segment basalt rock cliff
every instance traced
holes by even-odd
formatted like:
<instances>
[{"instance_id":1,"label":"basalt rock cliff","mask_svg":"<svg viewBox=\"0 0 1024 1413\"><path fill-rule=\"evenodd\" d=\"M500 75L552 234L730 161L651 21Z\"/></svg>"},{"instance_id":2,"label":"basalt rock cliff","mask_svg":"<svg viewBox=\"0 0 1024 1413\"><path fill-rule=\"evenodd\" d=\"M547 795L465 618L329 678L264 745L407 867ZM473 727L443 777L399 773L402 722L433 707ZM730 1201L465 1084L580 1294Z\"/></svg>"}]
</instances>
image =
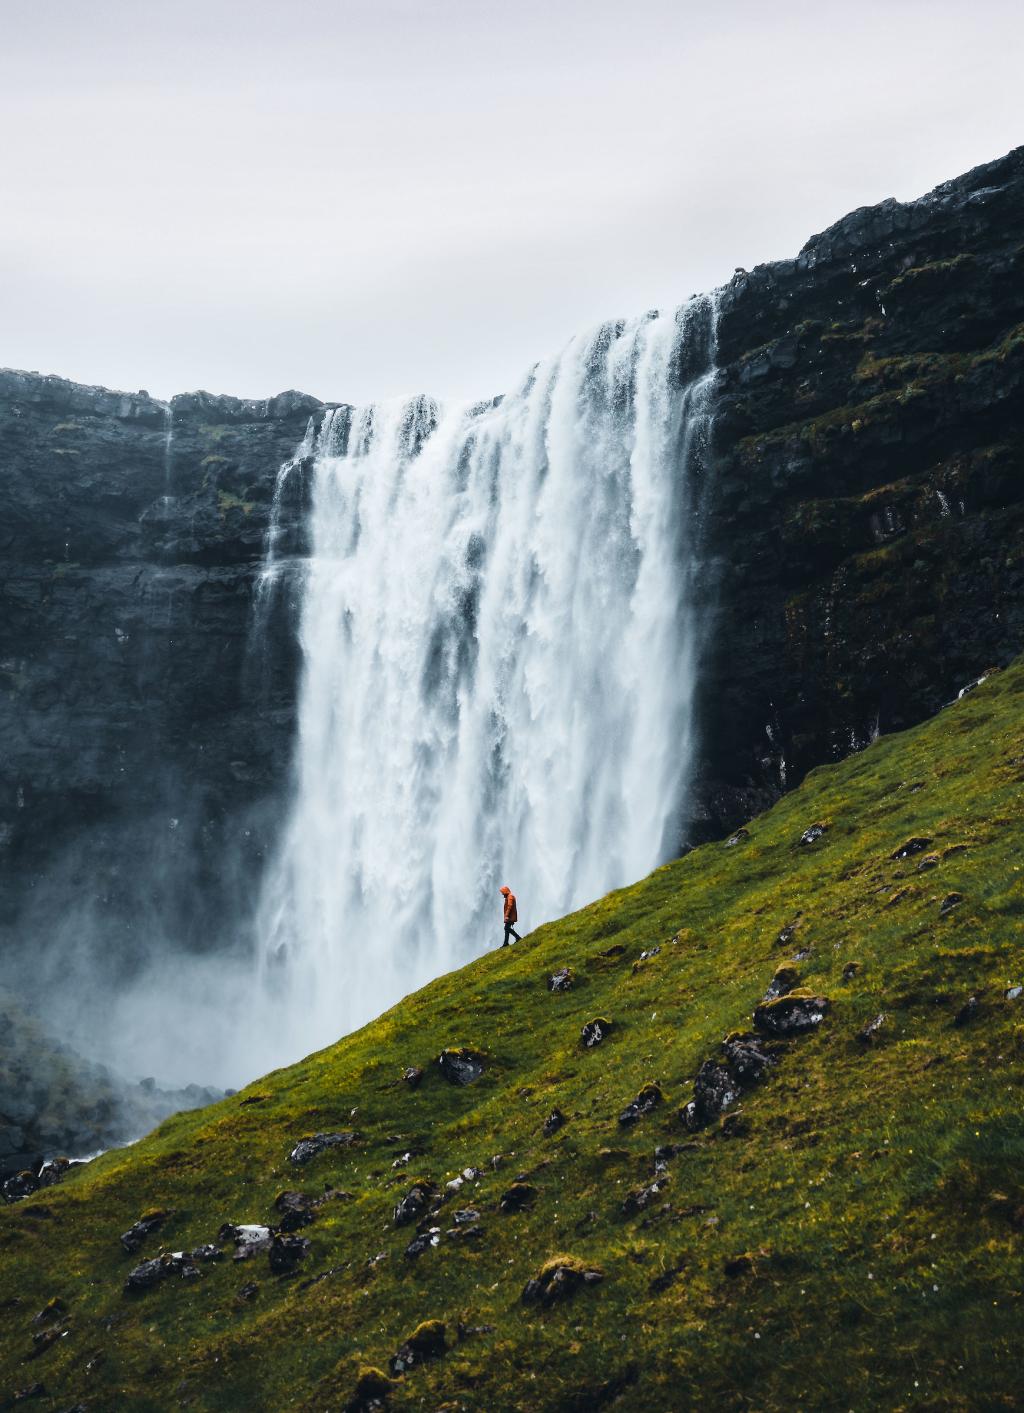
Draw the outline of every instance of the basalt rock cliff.
<instances>
[{"instance_id":1,"label":"basalt rock cliff","mask_svg":"<svg viewBox=\"0 0 1024 1413\"><path fill-rule=\"evenodd\" d=\"M771 801L813 767L929 715L968 681L1024 648L1024 478L1024 148L904 205L893 200L855 212L809 242L796 259L738 272L721 294L714 462L705 500L705 652L700 691L700 768L689 841L716 836ZM294 391L260 403L193 393L164 403L27 372L0 373L0 876L4 939L44 940L65 925L71 897L76 919L95 914L112 975L137 964L164 933L195 949L220 947L245 914L286 793L299 666L295 633L296 577L285 572L274 594L257 594L277 474L324 405ZM280 509L278 556L301 562L309 476L301 463Z\"/></svg>"}]
</instances>

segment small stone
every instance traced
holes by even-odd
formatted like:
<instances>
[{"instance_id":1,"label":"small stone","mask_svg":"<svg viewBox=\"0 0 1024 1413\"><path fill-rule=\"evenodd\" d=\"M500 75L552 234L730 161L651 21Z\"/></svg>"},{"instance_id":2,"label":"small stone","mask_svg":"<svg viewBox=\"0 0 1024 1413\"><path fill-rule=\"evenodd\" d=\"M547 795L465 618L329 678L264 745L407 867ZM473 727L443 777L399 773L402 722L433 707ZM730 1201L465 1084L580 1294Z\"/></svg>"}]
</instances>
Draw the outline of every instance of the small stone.
<instances>
[{"instance_id":1,"label":"small stone","mask_svg":"<svg viewBox=\"0 0 1024 1413\"><path fill-rule=\"evenodd\" d=\"M918 872L923 872L928 871L938 866L940 862L940 858L938 854L934 853L929 853L919 860L916 866Z\"/></svg>"},{"instance_id":2,"label":"small stone","mask_svg":"<svg viewBox=\"0 0 1024 1413\"><path fill-rule=\"evenodd\" d=\"M574 1257L553 1257L546 1263L536 1277L526 1283L521 1298L525 1304L537 1303L546 1308L568 1298L584 1285L597 1284L605 1278L603 1272L597 1268L588 1268Z\"/></svg>"},{"instance_id":3,"label":"small stone","mask_svg":"<svg viewBox=\"0 0 1024 1413\"><path fill-rule=\"evenodd\" d=\"M735 847L749 839L750 835L748 830L744 828L740 828L725 841L724 847L729 848Z\"/></svg>"},{"instance_id":4,"label":"small stone","mask_svg":"<svg viewBox=\"0 0 1024 1413\"><path fill-rule=\"evenodd\" d=\"M122 1247L127 1254L135 1254L142 1246L147 1236L161 1228L168 1214L162 1210L155 1210L145 1214L139 1219L125 1232L121 1235L120 1240Z\"/></svg>"},{"instance_id":5,"label":"small stone","mask_svg":"<svg viewBox=\"0 0 1024 1413\"><path fill-rule=\"evenodd\" d=\"M777 968L765 994L764 1000L772 1000L787 994L798 984L799 976L798 970L793 965L784 965Z\"/></svg>"},{"instance_id":6,"label":"small stone","mask_svg":"<svg viewBox=\"0 0 1024 1413\"><path fill-rule=\"evenodd\" d=\"M5 1201L12 1203L32 1195L38 1190L39 1184L35 1173L30 1170L22 1170L5 1180L2 1187L2 1193Z\"/></svg>"},{"instance_id":7,"label":"small stone","mask_svg":"<svg viewBox=\"0 0 1024 1413\"><path fill-rule=\"evenodd\" d=\"M824 822L816 822L808 827L801 835L798 842L800 846L808 846L816 842L828 831L829 825Z\"/></svg>"},{"instance_id":8,"label":"small stone","mask_svg":"<svg viewBox=\"0 0 1024 1413\"><path fill-rule=\"evenodd\" d=\"M694 1099L684 1107L681 1116L686 1127L692 1131L704 1126L719 1115L739 1097L739 1086L728 1067L707 1059L701 1066L694 1083Z\"/></svg>"},{"instance_id":9,"label":"small stone","mask_svg":"<svg viewBox=\"0 0 1024 1413\"><path fill-rule=\"evenodd\" d=\"M583 1025L581 1033L581 1044L586 1048L593 1048L602 1042L612 1028L613 1022L603 1017L597 1017Z\"/></svg>"},{"instance_id":10,"label":"small stone","mask_svg":"<svg viewBox=\"0 0 1024 1413\"><path fill-rule=\"evenodd\" d=\"M461 1049L446 1049L441 1052L438 1061L442 1076L446 1081L455 1085L463 1086L474 1082L482 1075L484 1068L482 1056L471 1050L463 1048Z\"/></svg>"},{"instance_id":11,"label":"small stone","mask_svg":"<svg viewBox=\"0 0 1024 1413\"><path fill-rule=\"evenodd\" d=\"M437 1189L434 1184L427 1182L419 1182L413 1185L394 1209L393 1217L396 1228L418 1220L424 1214L431 1199L436 1195Z\"/></svg>"},{"instance_id":12,"label":"small stone","mask_svg":"<svg viewBox=\"0 0 1024 1413\"><path fill-rule=\"evenodd\" d=\"M391 1375L397 1376L424 1362L441 1357L447 1352L446 1327L442 1321L434 1319L422 1322L410 1336L403 1342L395 1356L390 1361L389 1368Z\"/></svg>"},{"instance_id":13,"label":"small stone","mask_svg":"<svg viewBox=\"0 0 1024 1413\"><path fill-rule=\"evenodd\" d=\"M890 860L903 860L923 852L931 846L934 841L929 837L912 837L891 853Z\"/></svg>"},{"instance_id":14,"label":"small stone","mask_svg":"<svg viewBox=\"0 0 1024 1413\"><path fill-rule=\"evenodd\" d=\"M245 1284L239 1289L237 1298L241 1300L249 1301L255 1298L258 1293L259 1287L257 1283L250 1281Z\"/></svg>"},{"instance_id":15,"label":"small stone","mask_svg":"<svg viewBox=\"0 0 1024 1413\"><path fill-rule=\"evenodd\" d=\"M622 1202L622 1211L626 1216L635 1215L644 1210L655 1201L669 1181L669 1176L665 1174L650 1185L630 1192Z\"/></svg>"},{"instance_id":16,"label":"small stone","mask_svg":"<svg viewBox=\"0 0 1024 1413\"><path fill-rule=\"evenodd\" d=\"M499 1203L500 1210L507 1213L516 1213L531 1207L538 1195L537 1189L528 1183L516 1181L500 1198Z\"/></svg>"},{"instance_id":17,"label":"small stone","mask_svg":"<svg viewBox=\"0 0 1024 1413\"><path fill-rule=\"evenodd\" d=\"M51 1186L60 1182L65 1174L71 1167L71 1161L65 1157L55 1157L44 1162L40 1167L37 1179L39 1188Z\"/></svg>"},{"instance_id":18,"label":"small stone","mask_svg":"<svg viewBox=\"0 0 1024 1413\"><path fill-rule=\"evenodd\" d=\"M886 1020L886 1013L878 1013L871 1021L866 1024L856 1037L859 1042L867 1046L873 1045L884 1025Z\"/></svg>"},{"instance_id":19,"label":"small stone","mask_svg":"<svg viewBox=\"0 0 1024 1413\"><path fill-rule=\"evenodd\" d=\"M480 1212L472 1208L464 1208L455 1211L451 1216L456 1225L469 1225L480 1220Z\"/></svg>"},{"instance_id":20,"label":"small stone","mask_svg":"<svg viewBox=\"0 0 1024 1413\"><path fill-rule=\"evenodd\" d=\"M555 1133L566 1123L566 1119L564 1115L559 1109L555 1108L544 1122L543 1127L543 1132L545 1136L551 1136Z\"/></svg>"},{"instance_id":21,"label":"small stone","mask_svg":"<svg viewBox=\"0 0 1024 1413\"><path fill-rule=\"evenodd\" d=\"M630 1126L636 1122L663 1101L664 1097L660 1088L657 1084L648 1084L643 1087L635 1098L621 1112L618 1117L619 1124L623 1126Z\"/></svg>"},{"instance_id":22,"label":"small stone","mask_svg":"<svg viewBox=\"0 0 1024 1413\"><path fill-rule=\"evenodd\" d=\"M844 966L842 974L843 980L851 980L861 969L861 963L854 961L850 961Z\"/></svg>"},{"instance_id":23,"label":"small stone","mask_svg":"<svg viewBox=\"0 0 1024 1413\"><path fill-rule=\"evenodd\" d=\"M289 1156L292 1163L296 1165L303 1165L311 1161L321 1153L330 1149L351 1146L359 1136L354 1132L337 1132L335 1133L322 1133L301 1139L292 1150Z\"/></svg>"},{"instance_id":24,"label":"small stone","mask_svg":"<svg viewBox=\"0 0 1024 1413\"><path fill-rule=\"evenodd\" d=\"M964 900L964 895L957 892L951 892L941 902L939 911L940 917L948 914Z\"/></svg>"},{"instance_id":25,"label":"small stone","mask_svg":"<svg viewBox=\"0 0 1024 1413\"><path fill-rule=\"evenodd\" d=\"M429 1249L438 1245L440 1240L440 1227L431 1227L413 1238L404 1251L405 1258L411 1260L416 1259Z\"/></svg>"},{"instance_id":26,"label":"small stone","mask_svg":"<svg viewBox=\"0 0 1024 1413\"><path fill-rule=\"evenodd\" d=\"M411 1066L404 1069L402 1076L402 1081L411 1089L417 1088L422 1080L424 1071L419 1066Z\"/></svg>"},{"instance_id":27,"label":"small stone","mask_svg":"<svg viewBox=\"0 0 1024 1413\"><path fill-rule=\"evenodd\" d=\"M548 977L547 986L549 992L556 993L566 992L572 989L574 985L574 976L571 968L563 967Z\"/></svg>"},{"instance_id":28,"label":"small stone","mask_svg":"<svg viewBox=\"0 0 1024 1413\"><path fill-rule=\"evenodd\" d=\"M308 1239L289 1233L279 1232L273 1236L269 1249L269 1262L271 1271L278 1275L291 1273L309 1249L311 1243Z\"/></svg>"},{"instance_id":29,"label":"small stone","mask_svg":"<svg viewBox=\"0 0 1024 1413\"><path fill-rule=\"evenodd\" d=\"M954 1017L954 1025L959 1028L972 1022L977 1018L981 1010L981 1005L976 995L971 995Z\"/></svg>"},{"instance_id":30,"label":"small stone","mask_svg":"<svg viewBox=\"0 0 1024 1413\"><path fill-rule=\"evenodd\" d=\"M776 1000L760 1004L753 1013L753 1021L755 1029L766 1035L784 1038L808 1032L817 1028L821 1023L830 1006L829 999L800 988Z\"/></svg>"}]
</instances>

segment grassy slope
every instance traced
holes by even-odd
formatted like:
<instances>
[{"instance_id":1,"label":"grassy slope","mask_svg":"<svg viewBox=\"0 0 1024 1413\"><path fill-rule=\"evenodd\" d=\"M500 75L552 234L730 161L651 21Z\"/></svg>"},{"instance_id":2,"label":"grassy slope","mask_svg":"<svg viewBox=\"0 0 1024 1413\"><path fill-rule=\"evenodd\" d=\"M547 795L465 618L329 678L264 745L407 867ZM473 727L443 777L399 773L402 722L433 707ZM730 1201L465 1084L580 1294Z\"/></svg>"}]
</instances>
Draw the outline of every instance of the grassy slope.
<instances>
[{"instance_id":1,"label":"grassy slope","mask_svg":"<svg viewBox=\"0 0 1024 1413\"><path fill-rule=\"evenodd\" d=\"M577 913L430 985L357 1034L207 1110L178 1116L131 1150L110 1153L60 1187L0 1213L0 1393L43 1380L48 1393L30 1407L105 1409L341 1409L363 1363L382 1366L421 1319L445 1319L453 1349L405 1376L388 1399L391 1409L544 1410L610 1406L617 1409L1011 1407L1019 1393L1024 1199L1024 1001L1005 1000L1004 988L1024 978L1021 828L1024 772L1024 666L1017 664L932 721L813 776L759 820L741 846L710 845ZM673 1161L658 1217L622 1215L622 1197L651 1177L655 1144L687 1140L677 1116L698 1066L732 1028L745 1026L775 967L799 946L812 949L801 976L834 1003L820 1031L792 1043L779 1067L743 1100L747 1136L726 1137L714 1126ZM170 1281L134 1300L120 1293L129 1266L117 1236L147 1207L173 1206L177 1215L141 1254L213 1239L222 1220L271 1221L278 1190L332 1182L356 1197L324 1207L300 1274L276 1279L263 1258L205 1267L202 1281ZM488 1171L441 1212L442 1230L459 1204L480 1208L486 1235L477 1249L445 1241L413 1263L402 1258L414 1228L393 1229L389 1212L416 1175L442 1181L469 1163ZM519 1303L524 1281L558 1250L602 1267L606 1280L545 1313ZM356 1126L364 1136L357 1150L296 1170L286 1161L291 1142L310 1132ZM469 1089L449 1087L430 1064L444 1045L474 1045L491 1057L486 1075ZM66 1302L68 1336L29 1363L33 1314L54 1295ZM966 844L927 874L889 856L911 834L932 835L936 852ZM650 1079L663 1085L667 1102L629 1130L618 1127L617 1112ZM540 1190L532 1213L502 1214L496 1201L519 1170ZM579 1049L580 1025L599 1013L616 1020L613 1036L591 1052ZM570 994L548 994L546 975L569 962L578 976ZM855 1035L880 1010L888 1016L879 1045L865 1050ZM960 1028L952 1018L971 992L984 1002L979 1018ZM794 843L812 821L831 822L824 839L808 849ZM394 1080L409 1063L429 1071L416 1093ZM412 1143L425 1150L406 1171L392 1172L392 1157ZM570 1120L552 1139L540 1127L555 1104ZM725 1263L742 1252L755 1258L745 1275L726 1275ZM454 1343L456 1321L495 1328ZM940 920L939 900L956 889L966 900ZM800 913L794 943L779 948L776 935ZM661 953L632 971L640 950L661 943ZM259 1295L239 1301L238 1288L255 1278ZM492 1154L514 1154L494 1172Z\"/></svg>"}]
</instances>

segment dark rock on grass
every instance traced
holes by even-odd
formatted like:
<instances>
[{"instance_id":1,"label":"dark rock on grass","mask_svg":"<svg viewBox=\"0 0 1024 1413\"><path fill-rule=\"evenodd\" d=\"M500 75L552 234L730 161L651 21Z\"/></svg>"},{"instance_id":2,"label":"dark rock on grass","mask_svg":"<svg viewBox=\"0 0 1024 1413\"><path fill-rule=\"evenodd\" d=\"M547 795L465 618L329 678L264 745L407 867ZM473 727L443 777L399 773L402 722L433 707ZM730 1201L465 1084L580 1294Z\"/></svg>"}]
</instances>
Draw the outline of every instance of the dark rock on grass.
<instances>
[{"instance_id":1,"label":"dark rock on grass","mask_svg":"<svg viewBox=\"0 0 1024 1413\"><path fill-rule=\"evenodd\" d=\"M890 860L901 860L909 858L917 854L922 853L930 847L934 841L929 837L912 837L891 853Z\"/></svg>"},{"instance_id":2,"label":"dark rock on grass","mask_svg":"<svg viewBox=\"0 0 1024 1413\"><path fill-rule=\"evenodd\" d=\"M624 954L626 949L624 944L613 944L599 953L601 957L610 959L618 957Z\"/></svg>"},{"instance_id":3,"label":"dark rock on grass","mask_svg":"<svg viewBox=\"0 0 1024 1413\"><path fill-rule=\"evenodd\" d=\"M440 1227L432 1227L416 1235L404 1250L405 1259L414 1260L431 1248L437 1246L440 1241Z\"/></svg>"},{"instance_id":4,"label":"dark rock on grass","mask_svg":"<svg viewBox=\"0 0 1024 1413\"><path fill-rule=\"evenodd\" d=\"M627 1194L622 1203L622 1212L628 1216L635 1215L644 1210L656 1200L669 1182L669 1176L665 1174L648 1186L634 1190Z\"/></svg>"},{"instance_id":5,"label":"dark rock on grass","mask_svg":"<svg viewBox=\"0 0 1024 1413\"><path fill-rule=\"evenodd\" d=\"M585 1285L592 1285L604 1280L604 1273L598 1268L590 1268L573 1256L559 1255L548 1260L535 1277L526 1283L521 1296L522 1303L537 1304L547 1308L570 1297Z\"/></svg>"},{"instance_id":6,"label":"dark rock on grass","mask_svg":"<svg viewBox=\"0 0 1024 1413\"><path fill-rule=\"evenodd\" d=\"M393 1218L396 1227L410 1224L420 1219L425 1213L429 1204L437 1193L437 1185L425 1181L421 1181L412 1185L409 1190L394 1209Z\"/></svg>"},{"instance_id":7,"label":"dark rock on grass","mask_svg":"<svg viewBox=\"0 0 1024 1413\"><path fill-rule=\"evenodd\" d=\"M190 1254L193 1261L202 1262L220 1261L224 1259L224 1253L219 1247L210 1243L204 1243L192 1249Z\"/></svg>"},{"instance_id":8,"label":"dark rock on grass","mask_svg":"<svg viewBox=\"0 0 1024 1413\"><path fill-rule=\"evenodd\" d=\"M819 840L829 830L829 825L824 822L816 822L809 826L801 835L798 841L799 846L808 846L813 844Z\"/></svg>"},{"instance_id":9,"label":"dark rock on grass","mask_svg":"<svg viewBox=\"0 0 1024 1413\"><path fill-rule=\"evenodd\" d=\"M854 961L850 961L844 967L842 973L843 980L851 980L861 969L861 963Z\"/></svg>"},{"instance_id":10,"label":"dark rock on grass","mask_svg":"<svg viewBox=\"0 0 1024 1413\"><path fill-rule=\"evenodd\" d=\"M289 1233L279 1232L273 1236L268 1253L270 1268L274 1274L287 1274L293 1271L309 1249L310 1243L308 1239Z\"/></svg>"},{"instance_id":11,"label":"dark rock on grass","mask_svg":"<svg viewBox=\"0 0 1024 1413\"><path fill-rule=\"evenodd\" d=\"M981 1011L981 1005L977 995L971 995L954 1017L954 1027L962 1027L977 1019Z\"/></svg>"},{"instance_id":12,"label":"dark rock on grass","mask_svg":"<svg viewBox=\"0 0 1024 1413\"><path fill-rule=\"evenodd\" d=\"M387 1397L397 1385L376 1367L367 1367L360 1370L352 1395L343 1408L342 1413L379 1413L385 1409Z\"/></svg>"},{"instance_id":13,"label":"dark rock on grass","mask_svg":"<svg viewBox=\"0 0 1024 1413\"><path fill-rule=\"evenodd\" d=\"M531 1207L538 1195L537 1189L528 1183L516 1181L502 1196L499 1201L500 1210L507 1213L516 1213Z\"/></svg>"},{"instance_id":14,"label":"dark rock on grass","mask_svg":"<svg viewBox=\"0 0 1024 1413\"><path fill-rule=\"evenodd\" d=\"M50 1328L32 1334L32 1349L27 1356L27 1360L35 1359L44 1353L68 1333L66 1329Z\"/></svg>"},{"instance_id":15,"label":"dark rock on grass","mask_svg":"<svg viewBox=\"0 0 1024 1413\"><path fill-rule=\"evenodd\" d=\"M793 990L799 979L798 969L792 965L784 965L777 968L764 996L764 1000L772 1000L782 996Z\"/></svg>"},{"instance_id":16,"label":"dark rock on grass","mask_svg":"<svg viewBox=\"0 0 1024 1413\"><path fill-rule=\"evenodd\" d=\"M575 979L573 971L570 967L563 967L548 977L547 984L548 990L553 993L567 992L573 988Z\"/></svg>"},{"instance_id":17,"label":"dark rock on grass","mask_svg":"<svg viewBox=\"0 0 1024 1413\"><path fill-rule=\"evenodd\" d=\"M638 958L634 963L632 969L634 974L641 968L642 964L661 954L661 946L656 945L648 949L643 950Z\"/></svg>"},{"instance_id":18,"label":"dark rock on grass","mask_svg":"<svg viewBox=\"0 0 1024 1413\"><path fill-rule=\"evenodd\" d=\"M275 1209L281 1216L280 1229L286 1231L294 1230L313 1221L317 1210L323 1199L300 1191L284 1190L275 1198L274 1205Z\"/></svg>"},{"instance_id":19,"label":"dark rock on grass","mask_svg":"<svg viewBox=\"0 0 1024 1413\"><path fill-rule=\"evenodd\" d=\"M650 1281L648 1289L651 1294L661 1294L671 1287L685 1268L685 1262L681 1262L669 1268Z\"/></svg>"},{"instance_id":20,"label":"dark rock on grass","mask_svg":"<svg viewBox=\"0 0 1024 1413\"><path fill-rule=\"evenodd\" d=\"M468 1326L459 1321L456 1327L456 1337L459 1342L467 1338L489 1334L494 1332L495 1327L490 1324L485 1324L474 1326Z\"/></svg>"},{"instance_id":21,"label":"dark rock on grass","mask_svg":"<svg viewBox=\"0 0 1024 1413\"><path fill-rule=\"evenodd\" d=\"M422 1080L424 1071L419 1066L410 1066L403 1071L402 1080L410 1089L416 1089Z\"/></svg>"},{"instance_id":22,"label":"dark rock on grass","mask_svg":"<svg viewBox=\"0 0 1024 1413\"><path fill-rule=\"evenodd\" d=\"M32 1324L41 1324L55 1321L61 1319L68 1312L65 1302L58 1297L53 1297L32 1319Z\"/></svg>"},{"instance_id":23,"label":"dark rock on grass","mask_svg":"<svg viewBox=\"0 0 1024 1413\"><path fill-rule=\"evenodd\" d=\"M763 1034L774 1037L787 1038L812 1031L820 1025L829 1008L829 1000L806 989L798 989L781 998L760 1004L753 1013L754 1027Z\"/></svg>"},{"instance_id":24,"label":"dark rock on grass","mask_svg":"<svg viewBox=\"0 0 1024 1413\"><path fill-rule=\"evenodd\" d=\"M738 1099L740 1092L740 1086L728 1068L709 1059L702 1064L694 1084L694 1099L683 1108L681 1116L686 1127L691 1130L695 1130L707 1124Z\"/></svg>"},{"instance_id":25,"label":"dark rock on grass","mask_svg":"<svg viewBox=\"0 0 1024 1413\"><path fill-rule=\"evenodd\" d=\"M466 1048L442 1050L438 1060L442 1076L447 1082L462 1086L475 1082L484 1072L483 1058L478 1053Z\"/></svg>"},{"instance_id":26,"label":"dark rock on grass","mask_svg":"<svg viewBox=\"0 0 1024 1413\"><path fill-rule=\"evenodd\" d=\"M596 1017L584 1025L581 1032L581 1043L584 1048L593 1048L601 1043L613 1027L613 1022L605 1017Z\"/></svg>"},{"instance_id":27,"label":"dark rock on grass","mask_svg":"<svg viewBox=\"0 0 1024 1413\"><path fill-rule=\"evenodd\" d=\"M654 1153L654 1159L656 1167L663 1167L669 1161L675 1158L684 1152L699 1151L699 1145L692 1142L684 1143L670 1143L657 1146Z\"/></svg>"},{"instance_id":28,"label":"dark rock on grass","mask_svg":"<svg viewBox=\"0 0 1024 1413\"><path fill-rule=\"evenodd\" d=\"M916 866L917 872L925 872L939 866L940 858L938 854L932 853L926 855L920 859Z\"/></svg>"},{"instance_id":29,"label":"dark rock on grass","mask_svg":"<svg viewBox=\"0 0 1024 1413\"><path fill-rule=\"evenodd\" d=\"M259 1289L258 1283L251 1281L246 1283L239 1289L237 1297L240 1300L250 1301L257 1296Z\"/></svg>"},{"instance_id":30,"label":"dark rock on grass","mask_svg":"<svg viewBox=\"0 0 1024 1413\"><path fill-rule=\"evenodd\" d=\"M199 1268L193 1260L191 1252L183 1252L163 1253L157 1257L141 1263L129 1272L123 1288L126 1294L139 1293L153 1288L173 1275L186 1280L199 1278L200 1273Z\"/></svg>"},{"instance_id":31,"label":"dark rock on grass","mask_svg":"<svg viewBox=\"0 0 1024 1413\"><path fill-rule=\"evenodd\" d=\"M723 1267L725 1275L732 1280L751 1273L754 1269L755 1264L753 1256L749 1253L742 1253L726 1260Z\"/></svg>"},{"instance_id":32,"label":"dark rock on grass","mask_svg":"<svg viewBox=\"0 0 1024 1413\"><path fill-rule=\"evenodd\" d=\"M272 1238L272 1233L270 1227L260 1224L237 1224L225 1222L218 1231L218 1238L222 1243L231 1242L235 1248L233 1259L237 1261L248 1259L260 1252L269 1248Z\"/></svg>"},{"instance_id":33,"label":"dark rock on grass","mask_svg":"<svg viewBox=\"0 0 1024 1413\"><path fill-rule=\"evenodd\" d=\"M723 1040L722 1046L725 1059L730 1070L740 1085L747 1087L759 1081L770 1067L775 1064L775 1058L765 1047L763 1040L754 1033L733 1032Z\"/></svg>"},{"instance_id":34,"label":"dark rock on grass","mask_svg":"<svg viewBox=\"0 0 1024 1413\"><path fill-rule=\"evenodd\" d=\"M64 1175L72 1166L71 1160L66 1157L55 1157L42 1163L39 1170L37 1181L40 1188L51 1186L61 1182Z\"/></svg>"},{"instance_id":35,"label":"dark rock on grass","mask_svg":"<svg viewBox=\"0 0 1024 1413\"><path fill-rule=\"evenodd\" d=\"M941 902L939 911L940 917L945 916L961 903L964 899L964 895L957 892L951 892Z\"/></svg>"},{"instance_id":36,"label":"dark rock on grass","mask_svg":"<svg viewBox=\"0 0 1024 1413\"><path fill-rule=\"evenodd\" d=\"M559 1130L567 1121L565 1115L556 1107L544 1122L543 1127L543 1132L545 1136L551 1136Z\"/></svg>"},{"instance_id":37,"label":"dark rock on grass","mask_svg":"<svg viewBox=\"0 0 1024 1413\"><path fill-rule=\"evenodd\" d=\"M135 1254L141 1247L150 1234L160 1229L166 1220L168 1213L162 1210L154 1210L146 1213L121 1235L120 1240L122 1247L127 1254Z\"/></svg>"},{"instance_id":38,"label":"dark rock on grass","mask_svg":"<svg viewBox=\"0 0 1024 1413\"><path fill-rule=\"evenodd\" d=\"M444 1356L448 1350L445 1324L439 1320L433 1319L422 1322L402 1344L397 1352L389 1362L389 1369L392 1375L401 1375L420 1364Z\"/></svg>"},{"instance_id":39,"label":"dark rock on grass","mask_svg":"<svg viewBox=\"0 0 1024 1413\"><path fill-rule=\"evenodd\" d=\"M452 1220L458 1225L463 1226L467 1226L480 1220L480 1213L477 1209L471 1208L464 1208L455 1211L452 1215Z\"/></svg>"},{"instance_id":40,"label":"dark rock on grass","mask_svg":"<svg viewBox=\"0 0 1024 1413\"><path fill-rule=\"evenodd\" d=\"M724 847L729 848L735 847L749 839L750 835L746 828L740 828L725 841Z\"/></svg>"},{"instance_id":41,"label":"dark rock on grass","mask_svg":"<svg viewBox=\"0 0 1024 1413\"><path fill-rule=\"evenodd\" d=\"M872 1020L867 1023L857 1035L857 1041L866 1046L874 1045L886 1021L886 1013L878 1013Z\"/></svg>"},{"instance_id":42,"label":"dark rock on grass","mask_svg":"<svg viewBox=\"0 0 1024 1413\"><path fill-rule=\"evenodd\" d=\"M38 1190L39 1186L36 1174L30 1170L26 1169L18 1172L4 1181L1 1189L4 1200L9 1203L19 1201L34 1194Z\"/></svg>"},{"instance_id":43,"label":"dark rock on grass","mask_svg":"<svg viewBox=\"0 0 1024 1413\"><path fill-rule=\"evenodd\" d=\"M653 1083L644 1086L637 1095L618 1116L618 1123L623 1126L631 1126L663 1101L664 1097L659 1085Z\"/></svg>"},{"instance_id":44,"label":"dark rock on grass","mask_svg":"<svg viewBox=\"0 0 1024 1413\"><path fill-rule=\"evenodd\" d=\"M298 1166L305 1165L323 1152L331 1149L349 1147L357 1140L358 1135L354 1132L337 1132L333 1133L321 1133L301 1139L292 1150L289 1156L291 1162Z\"/></svg>"}]
</instances>

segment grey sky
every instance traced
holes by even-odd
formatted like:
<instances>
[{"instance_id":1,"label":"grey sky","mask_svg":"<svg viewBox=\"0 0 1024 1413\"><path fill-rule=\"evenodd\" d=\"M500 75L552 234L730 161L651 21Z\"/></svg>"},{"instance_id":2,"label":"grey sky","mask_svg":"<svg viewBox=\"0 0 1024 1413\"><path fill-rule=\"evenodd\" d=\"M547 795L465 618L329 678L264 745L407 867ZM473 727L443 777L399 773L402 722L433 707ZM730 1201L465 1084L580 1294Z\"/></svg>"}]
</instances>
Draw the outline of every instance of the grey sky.
<instances>
[{"instance_id":1,"label":"grey sky","mask_svg":"<svg viewBox=\"0 0 1024 1413\"><path fill-rule=\"evenodd\" d=\"M999 0L816 0L547 0L423 0L165 0L0 0L0 363L165 395L198 387L258 397L292 386L326 397L360 401L423 390L451 398L500 392L532 361L596 319L670 303L729 278L734 267L794 254L806 238L853 207L893 195L906 199L1024 140L1021 72L1024 6Z\"/></svg>"}]
</instances>

